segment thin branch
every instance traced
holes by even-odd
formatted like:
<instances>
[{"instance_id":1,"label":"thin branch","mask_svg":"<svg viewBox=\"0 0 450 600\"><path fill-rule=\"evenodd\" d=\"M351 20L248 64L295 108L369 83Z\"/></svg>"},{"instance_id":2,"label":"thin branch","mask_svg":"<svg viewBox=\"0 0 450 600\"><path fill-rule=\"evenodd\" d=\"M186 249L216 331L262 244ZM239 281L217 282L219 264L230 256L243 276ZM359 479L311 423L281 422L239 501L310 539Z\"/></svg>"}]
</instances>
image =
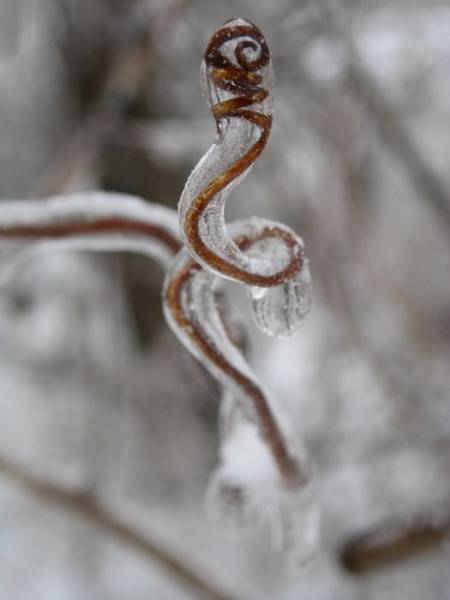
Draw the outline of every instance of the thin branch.
<instances>
[{"instance_id":1,"label":"thin branch","mask_svg":"<svg viewBox=\"0 0 450 600\"><path fill-rule=\"evenodd\" d=\"M340 562L345 569L354 575L362 575L383 568L390 567L426 552L435 551L443 548L445 543L450 538L450 520L447 515L447 520L435 524L432 518L421 518L412 523L403 526L395 523L384 523L378 527L349 539L340 550L339 555Z\"/></svg>"},{"instance_id":2,"label":"thin branch","mask_svg":"<svg viewBox=\"0 0 450 600\"><path fill-rule=\"evenodd\" d=\"M34 474L27 469L10 458L0 455L0 475L19 487L35 498L54 505L87 521L94 527L113 537L139 554L152 565L156 563L165 569L169 576L173 577L192 590L193 597L199 597L211 600L238 600L238 597L229 593L210 581L208 577L197 572L182 560L173 555L169 549L162 547L159 542L140 532L103 504L92 494L85 491L73 490Z\"/></svg>"}]
</instances>

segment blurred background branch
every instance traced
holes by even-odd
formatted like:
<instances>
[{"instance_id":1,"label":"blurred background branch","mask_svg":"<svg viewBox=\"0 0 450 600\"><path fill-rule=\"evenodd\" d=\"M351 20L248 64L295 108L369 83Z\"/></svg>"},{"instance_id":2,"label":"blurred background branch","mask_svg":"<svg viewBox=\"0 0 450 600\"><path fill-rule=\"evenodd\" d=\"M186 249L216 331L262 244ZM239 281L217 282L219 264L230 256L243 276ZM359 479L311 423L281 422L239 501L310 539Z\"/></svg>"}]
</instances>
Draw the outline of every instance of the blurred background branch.
<instances>
[{"instance_id":1,"label":"blurred background branch","mask_svg":"<svg viewBox=\"0 0 450 600\"><path fill-rule=\"evenodd\" d=\"M143 555L145 559L162 567L168 572L168 576L180 580L181 584L190 588L196 597L211 600L235 600L236 596L229 594L217 587L204 575L198 574L183 561L178 559L174 553L157 541L144 534L138 529L134 528L104 505L99 502L94 493L87 491L71 489L40 477L32 473L9 458L0 455L0 472L2 476L43 502L49 503L89 521L94 527L116 538L122 543L130 547L135 551Z\"/></svg>"},{"instance_id":2,"label":"blurred background branch","mask_svg":"<svg viewBox=\"0 0 450 600\"><path fill-rule=\"evenodd\" d=\"M351 20L351 6L347 7L345 1L325 0L322 5L324 10L324 20L329 22L331 31L342 39L345 47L347 61L346 84L358 100L367 117L367 121L373 124L373 128L391 154L393 160L399 160L410 178L414 186L421 194L424 202L428 202L436 212L437 220L450 224L450 198L448 188L433 171L407 129L402 123L401 117L387 97L380 85L364 66L352 38L353 33L349 24Z\"/></svg>"}]
</instances>

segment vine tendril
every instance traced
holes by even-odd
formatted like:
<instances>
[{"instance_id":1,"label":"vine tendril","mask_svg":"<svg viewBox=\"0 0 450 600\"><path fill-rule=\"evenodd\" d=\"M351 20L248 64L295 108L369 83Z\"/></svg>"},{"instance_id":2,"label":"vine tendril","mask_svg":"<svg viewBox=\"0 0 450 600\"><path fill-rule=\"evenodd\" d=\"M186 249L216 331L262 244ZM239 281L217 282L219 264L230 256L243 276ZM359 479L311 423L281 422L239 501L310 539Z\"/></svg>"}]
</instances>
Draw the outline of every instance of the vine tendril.
<instances>
[{"instance_id":1,"label":"vine tendril","mask_svg":"<svg viewBox=\"0 0 450 600\"><path fill-rule=\"evenodd\" d=\"M202 70L212 112L217 124L218 138L193 171L187 182L179 203L179 210L182 234L186 245L199 263L217 274L245 284L250 293L257 322L262 329L273 334L289 334L303 317L306 304L303 297L309 293L307 268L302 240L286 226L281 234L276 226L271 229L271 245L261 245L258 253L245 253L230 237L224 219L224 207L231 190L248 172L264 149L272 126L272 69L269 50L266 41L257 27L241 18L227 23L212 36L205 53ZM273 308L275 304L288 306L288 310L283 314Z\"/></svg>"}]
</instances>

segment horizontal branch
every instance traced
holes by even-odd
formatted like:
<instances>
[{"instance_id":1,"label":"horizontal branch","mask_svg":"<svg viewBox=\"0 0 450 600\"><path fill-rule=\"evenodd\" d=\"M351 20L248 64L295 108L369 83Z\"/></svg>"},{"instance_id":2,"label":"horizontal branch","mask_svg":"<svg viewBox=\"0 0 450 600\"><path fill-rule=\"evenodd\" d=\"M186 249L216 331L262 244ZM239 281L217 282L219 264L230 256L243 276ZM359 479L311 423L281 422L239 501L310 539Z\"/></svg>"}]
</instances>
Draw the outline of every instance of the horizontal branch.
<instances>
[{"instance_id":1,"label":"horizontal branch","mask_svg":"<svg viewBox=\"0 0 450 600\"><path fill-rule=\"evenodd\" d=\"M239 600L236 596L228 593L212 582L204 575L198 573L183 561L172 554L167 548L163 548L159 542L148 537L133 527L103 504L92 493L71 489L36 475L10 458L0 455L0 476L5 478L36 498L59 507L87 521L94 527L115 538L120 542L132 549L153 565L158 563L172 577L176 579L181 584L191 589L193 597L208 600Z\"/></svg>"},{"instance_id":2,"label":"horizontal branch","mask_svg":"<svg viewBox=\"0 0 450 600\"><path fill-rule=\"evenodd\" d=\"M385 523L371 530L355 536L348 540L341 549L339 553L339 558L342 565L346 570L354 575L361 575L398 564L426 552L437 551L443 548L445 543L450 537L450 519L435 523L432 517L426 518L421 517L408 524Z\"/></svg>"}]
</instances>

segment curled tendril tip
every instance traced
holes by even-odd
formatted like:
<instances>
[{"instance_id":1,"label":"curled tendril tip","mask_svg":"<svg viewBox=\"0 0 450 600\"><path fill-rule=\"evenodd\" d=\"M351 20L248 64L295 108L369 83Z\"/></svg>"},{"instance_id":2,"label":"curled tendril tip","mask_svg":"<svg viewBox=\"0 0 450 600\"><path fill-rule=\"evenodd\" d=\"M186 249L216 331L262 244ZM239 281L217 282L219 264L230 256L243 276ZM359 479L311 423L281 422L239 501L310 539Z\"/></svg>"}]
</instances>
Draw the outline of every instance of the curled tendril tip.
<instances>
[{"instance_id":1,"label":"curled tendril tip","mask_svg":"<svg viewBox=\"0 0 450 600\"><path fill-rule=\"evenodd\" d=\"M264 37L256 26L242 19L233 19L217 30L207 46L202 66L202 75L212 113L217 123L218 134L215 142L194 169L186 184L179 203L180 224L184 242L196 260L210 271L246 285L251 298L257 325L271 335L290 335L309 309L310 279L302 240L289 228L279 223L252 219L252 244L246 244L241 235L241 244L236 243L227 228L224 217L225 203L233 188L245 177L265 148L272 127L273 77L270 53Z\"/></svg>"}]
</instances>

